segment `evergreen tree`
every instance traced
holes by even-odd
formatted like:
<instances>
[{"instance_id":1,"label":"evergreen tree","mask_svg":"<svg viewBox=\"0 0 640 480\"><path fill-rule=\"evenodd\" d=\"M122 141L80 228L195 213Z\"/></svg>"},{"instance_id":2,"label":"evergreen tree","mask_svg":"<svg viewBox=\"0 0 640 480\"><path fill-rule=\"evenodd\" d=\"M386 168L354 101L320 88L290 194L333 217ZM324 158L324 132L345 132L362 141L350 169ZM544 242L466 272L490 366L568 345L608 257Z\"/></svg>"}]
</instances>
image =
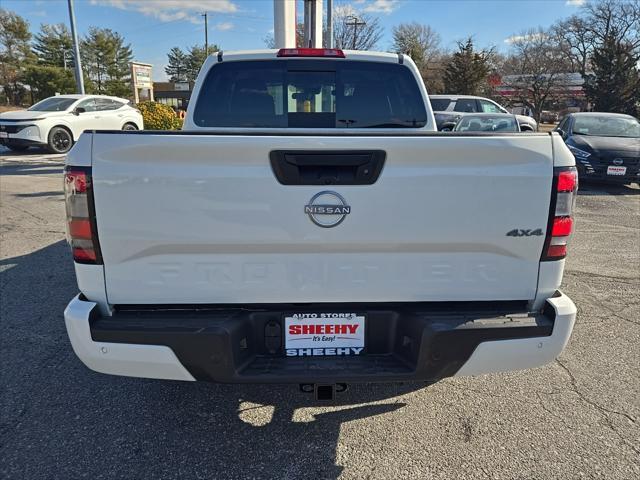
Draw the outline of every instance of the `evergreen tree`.
<instances>
[{"instance_id":1,"label":"evergreen tree","mask_svg":"<svg viewBox=\"0 0 640 480\"><path fill-rule=\"evenodd\" d=\"M629 43L617 41L617 35L613 33L605 38L600 46L594 48L591 58L592 73L586 75L584 88L588 99L593 104L595 111L623 113L638 115L638 104L640 100L640 73L638 67L640 60L640 53Z\"/></svg>"},{"instance_id":2,"label":"evergreen tree","mask_svg":"<svg viewBox=\"0 0 640 480\"><path fill-rule=\"evenodd\" d=\"M463 95L477 95L485 82L490 71L490 58L493 52L490 50L475 51L472 39L468 38L464 43L458 43L458 51L452 55L446 66L443 79L446 91L452 93Z\"/></svg>"},{"instance_id":3,"label":"evergreen tree","mask_svg":"<svg viewBox=\"0 0 640 480\"><path fill-rule=\"evenodd\" d=\"M71 34L64 23L49 25L43 23L40 27L40 32L34 35L33 51L37 55L40 64L44 65L72 69L74 68L73 49Z\"/></svg>"},{"instance_id":4,"label":"evergreen tree","mask_svg":"<svg viewBox=\"0 0 640 480\"><path fill-rule=\"evenodd\" d=\"M25 76L25 82L30 86L34 102L57 94L74 93L75 89L75 79L72 69L65 69L57 66L41 65L31 65L26 69Z\"/></svg>"},{"instance_id":5,"label":"evergreen tree","mask_svg":"<svg viewBox=\"0 0 640 480\"><path fill-rule=\"evenodd\" d=\"M23 98L25 89L23 83L26 66L33 61L33 55L30 48L31 35L28 22L18 15L0 8L0 83L3 87L7 103L20 104Z\"/></svg>"},{"instance_id":6,"label":"evergreen tree","mask_svg":"<svg viewBox=\"0 0 640 480\"><path fill-rule=\"evenodd\" d=\"M125 43L121 35L109 29L103 29L92 27L87 35L82 41L81 55L83 67L91 81L92 93L105 94L119 96L128 96L131 90L130 85L130 63L133 57L131 46Z\"/></svg>"},{"instance_id":7,"label":"evergreen tree","mask_svg":"<svg viewBox=\"0 0 640 480\"><path fill-rule=\"evenodd\" d=\"M194 82L201 68L207 57L204 46L199 46L197 45L190 48L188 52L186 80ZM216 45L209 45L209 51L212 52L219 51L220 47Z\"/></svg>"},{"instance_id":8,"label":"evergreen tree","mask_svg":"<svg viewBox=\"0 0 640 480\"><path fill-rule=\"evenodd\" d=\"M165 68L165 72L168 76L171 82L183 82L187 80L187 76L189 69L189 56L178 47L174 47L167 55L168 59L168 64Z\"/></svg>"}]
</instances>

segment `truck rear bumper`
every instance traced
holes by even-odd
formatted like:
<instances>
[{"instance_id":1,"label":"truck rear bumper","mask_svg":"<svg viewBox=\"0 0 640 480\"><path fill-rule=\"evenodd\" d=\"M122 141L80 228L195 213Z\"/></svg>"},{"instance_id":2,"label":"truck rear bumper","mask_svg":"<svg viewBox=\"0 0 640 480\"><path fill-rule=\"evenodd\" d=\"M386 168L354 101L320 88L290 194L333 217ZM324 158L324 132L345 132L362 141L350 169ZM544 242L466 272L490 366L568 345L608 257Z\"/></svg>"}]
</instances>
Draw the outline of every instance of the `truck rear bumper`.
<instances>
[{"instance_id":1,"label":"truck rear bumper","mask_svg":"<svg viewBox=\"0 0 640 480\"><path fill-rule=\"evenodd\" d=\"M514 302L435 304L271 305L152 309L138 308L118 309L110 316L101 316L96 304L77 295L65 309L65 323L75 353L89 369L108 374L180 380L203 380L234 383L335 383L417 381L435 381L452 375L471 375L536 367L550 362L560 354L569 339L576 318L576 307L567 296L558 291L546 304L542 313L519 312L523 305ZM367 317L367 341L364 354L358 356L326 357L286 357L283 352L282 318L285 312L359 311Z\"/></svg>"}]
</instances>

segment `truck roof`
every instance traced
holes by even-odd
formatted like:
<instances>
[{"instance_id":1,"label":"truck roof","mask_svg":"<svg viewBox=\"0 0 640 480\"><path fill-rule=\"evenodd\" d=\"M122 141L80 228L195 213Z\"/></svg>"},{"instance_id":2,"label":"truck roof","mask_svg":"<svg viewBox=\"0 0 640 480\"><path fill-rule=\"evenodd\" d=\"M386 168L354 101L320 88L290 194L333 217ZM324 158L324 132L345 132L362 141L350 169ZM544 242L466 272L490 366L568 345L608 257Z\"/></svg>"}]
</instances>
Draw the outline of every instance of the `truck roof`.
<instances>
[{"instance_id":1,"label":"truck roof","mask_svg":"<svg viewBox=\"0 0 640 480\"><path fill-rule=\"evenodd\" d=\"M336 57L292 57L277 57L279 49L259 49L257 50L227 51L221 51L213 53L210 57L219 58L223 61L281 59L280 58L287 60L296 59L307 59L312 58L315 60L336 60ZM396 63L399 61L399 55L394 53L351 50L342 50L347 60Z\"/></svg>"}]
</instances>

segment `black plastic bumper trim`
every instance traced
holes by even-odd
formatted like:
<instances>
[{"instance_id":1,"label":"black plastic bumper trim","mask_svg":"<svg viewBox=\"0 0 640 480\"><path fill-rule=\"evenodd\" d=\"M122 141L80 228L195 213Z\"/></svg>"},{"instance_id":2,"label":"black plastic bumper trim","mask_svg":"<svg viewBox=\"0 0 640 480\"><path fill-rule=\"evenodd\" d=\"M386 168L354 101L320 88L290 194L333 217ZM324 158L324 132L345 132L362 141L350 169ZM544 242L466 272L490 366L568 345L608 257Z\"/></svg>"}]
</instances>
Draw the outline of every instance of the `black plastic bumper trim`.
<instances>
[{"instance_id":1,"label":"black plastic bumper trim","mask_svg":"<svg viewBox=\"0 0 640 480\"><path fill-rule=\"evenodd\" d=\"M231 383L339 383L411 381L435 381L455 374L469 358L479 344L488 341L550 336L553 329L553 310L535 314L513 308L518 302L506 302L494 304L365 304L267 305L208 307L196 309L117 309L111 317L97 316L91 320L91 333L94 341L117 343L164 345L170 347L187 370L198 380ZM365 352L358 356L322 357L285 357L283 347L283 315L301 312L355 312L367 316ZM447 307L458 305L456 310Z\"/></svg>"}]
</instances>

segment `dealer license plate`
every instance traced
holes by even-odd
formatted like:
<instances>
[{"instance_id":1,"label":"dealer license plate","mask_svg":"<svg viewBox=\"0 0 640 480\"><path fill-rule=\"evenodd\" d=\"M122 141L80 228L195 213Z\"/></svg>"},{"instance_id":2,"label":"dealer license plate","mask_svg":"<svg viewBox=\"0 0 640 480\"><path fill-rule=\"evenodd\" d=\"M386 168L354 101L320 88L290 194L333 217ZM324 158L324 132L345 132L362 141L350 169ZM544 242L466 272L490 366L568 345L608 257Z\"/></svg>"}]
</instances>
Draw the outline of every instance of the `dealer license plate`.
<instances>
[{"instance_id":1,"label":"dealer license plate","mask_svg":"<svg viewBox=\"0 0 640 480\"><path fill-rule=\"evenodd\" d=\"M359 355L363 352L365 345L365 316L354 313L297 313L285 315L285 351L287 356L340 356Z\"/></svg>"},{"instance_id":2,"label":"dealer license plate","mask_svg":"<svg viewBox=\"0 0 640 480\"><path fill-rule=\"evenodd\" d=\"M627 167L625 166L608 166L607 171L607 175L625 175L626 173Z\"/></svg>"},{"instance_id":3,"label":"dealer license plate","mask_svg":"<svg viewBox=\"0 0 640 480\"><path fill-rule=\"evenodd\" d=\"M0 132L0 138L8 138L8 132Z\"/></svg>"}]
</instances>

